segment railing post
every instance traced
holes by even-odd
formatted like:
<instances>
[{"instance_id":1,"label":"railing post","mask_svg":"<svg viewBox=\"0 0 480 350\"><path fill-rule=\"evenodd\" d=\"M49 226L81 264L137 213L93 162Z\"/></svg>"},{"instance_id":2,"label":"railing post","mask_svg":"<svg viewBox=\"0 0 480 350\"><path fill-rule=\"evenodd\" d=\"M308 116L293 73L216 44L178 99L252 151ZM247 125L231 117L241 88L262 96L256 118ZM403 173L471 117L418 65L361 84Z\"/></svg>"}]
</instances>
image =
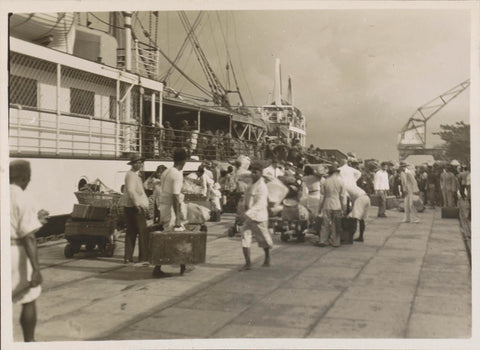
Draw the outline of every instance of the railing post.
<instances>
[{"instance_id":1,"label":"railing post","mask_svg":"<svg viewBox=\"0 0 480 350\"><path fill-rule=\"evenodd\" d=\"M158 48L156 51L155 63L156 61L156 77L158 81L160 78L160 52Z\"/></svg>"},{"instance_id":2,"label":"railing post","mask_svg":"<svg viewBox=\"0 0 480 350\"><path fill-rule=\"evenodd\" d=\"M91 136L92 132L91 130L92 118L94 117L90 116L89 118L88 127L88 155L91 156Z\"/></svg>"},{"instance_id":3,"label":"railing post","mask_svg":"<svg viewBox=\"0 0 480 350\"><path fill-rule=\"evenodd\" d=\"M56 154L59 155L59 145L60 125L60 113L61 115L60 107L60 102L61 80L61 64L57 64L57 72L56 76L57 80L56 85Z\"/></svg>"},{"instance_id":4,"label":"railing post","mask_svg":"<svg viewBox=\"0 0 480 350\"><path fill-rule=\"evenodd\" d=\"M135 72L136 74L140 74L139 71L139 50L138 41L136 38L134 42L135 46L135 66L136 70Z\"/></svg>"},{"instance_id":5,"label":"railing post","mask_svg":"<svg viewBox=\"0 0 480 350\"><path fill-rule=\"evenodd\" d=\"M20 120L20 108L15 109L17 110L17 152L20 153L21 153L20 140L21 127Z\"/></svg>"},{"instance_id":6,"label":"railing post","mask_svg":"<svg viewBox=\"0 0 480 350\"><path fill-rule=\"evenodd\" d=\"M116 82L116 100L115 121L115 157L116 159L119 155L119 136L120 128L119 124L120 118L120 82L118 79Z\"/></svg>"}]
</instances>

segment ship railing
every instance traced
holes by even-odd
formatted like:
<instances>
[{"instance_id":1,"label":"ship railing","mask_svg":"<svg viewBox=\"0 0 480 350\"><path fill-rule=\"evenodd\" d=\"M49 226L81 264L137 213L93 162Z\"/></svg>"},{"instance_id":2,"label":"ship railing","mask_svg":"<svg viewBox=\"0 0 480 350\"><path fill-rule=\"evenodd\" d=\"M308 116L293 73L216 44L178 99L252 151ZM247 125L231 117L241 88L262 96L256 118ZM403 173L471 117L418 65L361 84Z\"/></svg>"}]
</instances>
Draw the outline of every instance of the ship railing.
<instances>
[{"instance_id":1,"label":"ship railing","mask_svg":"<svg viewBox=\"0 0 480 350\"><path fill-rule=\"evenodd\" d=\"M262 159L264 154L263 142L245 139L235 138L225 134L216 134L194 130L183 130L151 126L142 126L143 133L142 146L143 155L148 159L172 159L173 150L180 147L185 148L191 160L213 160L226 161L231 160L241 155L248 156L253 159Z\"/></svg>"},{"instance_id":2,"label":"ship railing","mask_svg":"<svg viewBox=\"0 0 480 350\"><path fill-rule=\"evenodd\" d=\"M59 116L55 111L11 104L10 109L9 136L10 156L33 156L85 158L90 157L101 159L125 159L133 152L141 152L147 159L158 160L171 160L173 151L176 147L183 147L187 149L191 159L204 160L230 160L240 155L246 155L252 158L263 158L263 142L236 138L226 135L195 131L188 131L169 128L163 128L138 124L138 122L119 122L107 119L63 113Z\"/></svg>"}]
</instances>

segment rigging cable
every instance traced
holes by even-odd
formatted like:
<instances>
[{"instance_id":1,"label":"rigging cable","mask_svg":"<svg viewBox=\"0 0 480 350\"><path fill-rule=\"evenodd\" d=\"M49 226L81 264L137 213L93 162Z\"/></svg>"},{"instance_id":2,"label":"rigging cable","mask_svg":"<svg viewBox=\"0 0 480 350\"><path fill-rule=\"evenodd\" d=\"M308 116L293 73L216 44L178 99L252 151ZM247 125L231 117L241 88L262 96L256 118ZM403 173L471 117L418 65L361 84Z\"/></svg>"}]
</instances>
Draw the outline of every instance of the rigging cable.
<instances>
[{"instance_id":1,"label":"rigging cable","mask_svg":"<svg viewBox=\"0 0 480 350\"><path fill-rule=\"evenodd\" d=\"M155 47L164 58L172 65L177 69L179 73L180 73L191 83L200 90L206 94L211 97L212 93L207 89L203 87L191 78L181 69L167 56L163 50L161 50L158 46L156 47ZM133 30L132 31L132 36L134 36L134 39L137 39L135 34ZM138 22L142 28L142 30L144 29L142 24L139 20ZM148 44L141 42L146 45Z\"/></svg>"},{"instance_id":2,"label":"rigging cable","mask_svg":"<svg viewBox=\"0 0 480 350\"><path fill-rule=\"evenodd\" d=\"M183 54L186 47L188 43L189 39L190 31L185 38L180 49L179 50L174 60L175 63L178 64L178 62ZM203 16L203 12L200 12L194 22L192 26L191 32L192 31L194 31L199 24ZM166 81L172 73L173 69L173 66L170 66L166 73L162 76L161 80ZM190 56L192 52L191 50L190 54Z\"/></svg>"},{"instance_id":3,"label":"rigging cable","mask_svg":"<svg viewBox=\"0 0 480 350\"><path fill-rule=\"evenodd\" d=\"M98 17L92 12L90 12L86 13L91 15L100 22L107 25L108 26L112 28L119 29L123 30L124 28L125 27L120 27L107 22L103 20Z\"/></svg>"},{"instance_id":4,"label":"rigging cable","mask_svg":"<svg viewBox=\"0 0 480 350\"><path fill-rule=\"evenodd\" d=\"M223 65L221 61L220 55L215 37L212 25L212 21L210 19L210 14L207 14L207 16L209 27L210 30L213 43L214 46L217 54L217 58L219 66L220 67L224 66ZM220 30L222 30L221 27L221 23L220 26ZM221 71L223 72L223 68ZM228 63L228 60L227 61ZM224 77L225 79L225 76Z\"/></svg>"},{"instance_id":5,"label":"rigging cable","mask_svg":"<svg viewBox=\"0 0 480 350\"><path fill-rule=\"evenodd\" d=\"M245 72L242 61L240 58L241 57L240 55L241 51L239 47L237 35L235 17L231 13L233 26L234 37L237 49L238 49L239 55L238 54L240 65L241 71L244 81L245 79L246 86L250 96L252 103L255 104L255 100L254 99L247 80L246 81Z\"/></svg>"}]
</instances>

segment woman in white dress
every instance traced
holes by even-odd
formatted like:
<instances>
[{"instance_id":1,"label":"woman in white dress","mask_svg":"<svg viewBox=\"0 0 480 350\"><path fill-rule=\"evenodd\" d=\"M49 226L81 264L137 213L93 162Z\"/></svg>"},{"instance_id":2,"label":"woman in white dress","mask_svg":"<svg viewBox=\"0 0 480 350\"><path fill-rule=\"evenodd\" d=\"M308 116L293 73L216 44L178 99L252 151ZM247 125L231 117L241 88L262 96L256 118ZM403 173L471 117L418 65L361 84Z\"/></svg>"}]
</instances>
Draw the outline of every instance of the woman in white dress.
<instances>
[{"instance_id":1,"label":"woman in white dress","mask_svg":"<svg viewBox=\"0 0 480 350\"><path fill-rule=\"evenodd\" d=\"M304 175L302 181L304 187L303 192L305 194L301 201L304 206L306 206L312 216L315 217L319 214L319 206L321 202L321 194L320 189L323 178L321 174L316 174L311 166L306 166L304 170Z\"/></svg>"}]
</instances>

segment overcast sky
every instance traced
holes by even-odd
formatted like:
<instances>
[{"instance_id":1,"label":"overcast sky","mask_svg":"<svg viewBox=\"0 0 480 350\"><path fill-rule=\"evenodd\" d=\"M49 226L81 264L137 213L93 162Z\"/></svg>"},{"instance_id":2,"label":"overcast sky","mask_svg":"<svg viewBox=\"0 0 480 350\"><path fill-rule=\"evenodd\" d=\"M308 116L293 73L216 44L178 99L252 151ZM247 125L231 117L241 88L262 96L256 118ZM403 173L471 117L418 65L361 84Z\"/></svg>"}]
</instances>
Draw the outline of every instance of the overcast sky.
<instances>
[{"instance_id":1,"label":"overcast sky","mask_svg":"<svg viewBox=\"0 0 480 350\"><path fill-rule=\"evenodd\" d=\"M223 40L225 36L242 92L247 104L264 105L273 89L275 58L280 58L282 65L283 85L286 92L286 78L291 74L293 81L295 104L307 118L307 143L323 148L337 148L345 152L352 151L362 158L394 159L398 157L396 147L398 132L417 108L469 78L470 66L470 11L454 9L401 9L267 10L207 12L196 32L213 69L225 84L226 45ZM427 128L428 147L441 142L432 132L439 131L439 124L452 124L457 121L469 121L469 88L429 121ZM173 58L186 35L176 12L162 12L158 16L158 44ZM197 60L188 48L180 63L181 67L196 80L206 83ZM175 74L167 83L179 90L202 94ZM133 19L137 34L141 36L138 23L140 17L145 29L154 31L155 25L145 12ZM66 10L52 4L55 10L45 7L48 12ZM192 23L198 11L193 11L188 13ZM94 10L91 4L81 9ZM138 0L139 6L145 6L144 1ZM20 4L24 1L8 1ZM99 17L109 18L104 14Z\"/></svg>"},{"instance_id":2,"label":"overcast sky","mask_svg":"<svg viewBox=\"0 0 480 350\"><path fill-rule=\"evenodd\" d=\"M284 93L286 89L288 75L292 75L295 104L307 118L307 143L323 148L337 148L345 152L352 151L362 158L397 159L396 145L398 132L417 108L469 78L470 64L470 13L464 10L354 10L299 10L206 12L196 32L210 64L225 85L225 51L229 50L244 98L249 105L261 105L266 103L273 87L275 57L281 59ZM429 146L440 142L439 138L430 134L439 130L439 125L469 120L469 88L445 107L442 111L430 120L427 126ZM159 46L173 59L186 34L176 12L160 12L157 33ZM179 64L189 75L206 86L201 69L189 46ZM141 36L140 19L145 29L154 31L155 23L146 13L140 13L133 23L137 33ZM178 90L202 94L180 77L174 74L168 83ZM188 12L192 23L198 12Z\"/></svg>"}]
</instances>

